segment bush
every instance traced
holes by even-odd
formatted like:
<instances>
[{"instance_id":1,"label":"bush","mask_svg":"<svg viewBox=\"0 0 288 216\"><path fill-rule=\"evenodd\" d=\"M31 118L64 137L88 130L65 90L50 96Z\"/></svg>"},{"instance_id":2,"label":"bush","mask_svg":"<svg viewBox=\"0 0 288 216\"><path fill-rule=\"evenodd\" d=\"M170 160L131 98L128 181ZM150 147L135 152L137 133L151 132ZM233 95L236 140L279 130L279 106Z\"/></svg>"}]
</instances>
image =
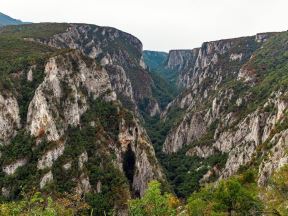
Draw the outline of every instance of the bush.
<instances>
[{"instance_id":1,"label":"bush","mask_svg":"<svg viewBox=\"0 0 288 216\"><path fill-rule=\"evenodd\" d=\"M34 216L59 216L57 215L69 216L84 213L84 212L88 213L89 206L87 204L83 203L78 199L78 202L74 199L66 198L57 199L56 201L50 197L45 196L39 192L37 192L32 195L25 194L24 199L18 201L5 203L0 204L0 215L3 216Z\"/></svg>"},{"instance_id":2,"label":"bush","mask_svg":"<svg viewBox=\"0 0 288 216\"><path fill-rule=\"evenodd\" d=\"M229 180L219 182L219 184L215 186L210 185L203 188L198 192L193 194L189 199L187 206L189 215L250 215L261 215L262 209L262 204L259 200L254 193L254 191L250 190L242 185L239 180L235 179L227 179Z\"/></svg>"},{"instance_id":3,"label":"bush","mask_svg":"<svg viewBox=\"0 0 288 216\"><path fill-rule=\"evenodd\" d=\"M177 215L177 207L178 207L180 203L177 198L176 198L171 194L162 194L160 188L160 183L156 181L151 181L148 186L148 188L143 197L144 198L132 200L129 201L129 212L131 216L161 216L165 215L170 216Z\"/></svg>"}]
</instances>

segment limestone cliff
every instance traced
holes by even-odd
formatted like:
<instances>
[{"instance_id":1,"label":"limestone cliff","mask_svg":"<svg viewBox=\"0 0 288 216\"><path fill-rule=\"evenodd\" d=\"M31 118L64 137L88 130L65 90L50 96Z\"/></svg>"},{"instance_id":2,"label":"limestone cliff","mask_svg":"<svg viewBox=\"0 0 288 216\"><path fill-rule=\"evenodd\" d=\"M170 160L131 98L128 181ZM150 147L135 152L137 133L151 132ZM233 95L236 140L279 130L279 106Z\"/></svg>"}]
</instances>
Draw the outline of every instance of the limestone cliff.
<instances>
[{"instance_id":1,"label":"limestone cliff","mask_svg":"<svg viewBox=\"0 0 288 216\"><path fill-rule=\"evenodd\" d=\"M285 76L285 55L286 45L280 48L278 43L285 43L287 39L287 33L264 33L256 36L209 42L203 44L199 51L194 64L180 73L180 81L185 86L185 90L168 105L165 111L161 114L163 121L176 109L182 110L183 116L181 120L176 122L167 136L163 146L163 151L168 154L179 151L183 148L188 149L186 155L195 156L205 159L219 152L228 156L225 165L217 172L218 178L225 178L235 174L242 167L252 165L256 159L263 160L259 168L259 184L265 184L274 169L277 169L287 162L287 157L284 149L286 145L285 126L278 126L285 124L287 104L286 99L287 90L283 85L274 80L272 85L267 85L268 80L278 76ZM274 69L275 62L277 61L278 69ZM268 144L271 151L266 150ZM263 59L270 59L269 63ZM209 172L213 172L214 166ZM204 176L206 181L208 174Z\"/></svg>"},{"instance_id":2,"label":"limestone cliff","mask_svg":"<svg viewBox=\"0 0 288 216\"><path fill-rule=\"evenodd\" d=\"M62 48L78 49L85 55L93 59L97 59L101 64L101 65L106 67L108 74L111 68L111 74L115 74L115 70L121 71L120 74L122 80L127 83L119 86L116 81L113 85L117 93L122 95L119 99L121 99L124 105L132 105L136 111L143 100L148 99L149 101L149 105L143 108L145 112L148 112L151 116L155 115L155 107L158 103L153 97L151 87L153 86L153 82L146 68L146 66L143 60L142 51L142 43L135 37L129 34L113 28L107 27L102 27L93 25L77 24L71 24L65 32L57 34L47 39L36 39L36 41L58 48ZM123 90L123 85L127 86ZM160 113L158 109L156 113Z\"/></svg>"},{"instance_id":3,"label":"limestone cliff","mask_svg":"<svg viewBox=\"0 0 288 216\"><path fill-rule=\"evenodd\" d=\"M132 196L142 196L147 186L148 182L154 179L165 181L162 170L157 160L149 138L137 117L138 108L137 99L149 96L150 92L149 86L140 86L136 90L133 77L143 75L149 84L151 81L142 59L142 45L139 40L130 35L111 28L103 28L86 25L71 25L66 33L61 33L45 39L26 37L23 43L31 43L44 49L51 50L46 45L57 47L54 54L28 67L23 67L20 73L13 73L7 77L16 83L11 89L4 89L0 95L0 131L1 153L1 174L0 185L6 197L17 196L21 187L45 189L52 186L56 191L83 194L87 193L98 194L108 199L110 205L120 212L127 210L127 199ZM151 112L154 116L159 110L157 100L148 101L151 105ZM29 95L24 99L29 99L25 107L20 102L25 95ZM120 36L124 37L125 44L118 44ZM20 83L30 92L21 92L21 87ZM146 88L143 93L140 88Z\"/></svg>"}]
</instances>

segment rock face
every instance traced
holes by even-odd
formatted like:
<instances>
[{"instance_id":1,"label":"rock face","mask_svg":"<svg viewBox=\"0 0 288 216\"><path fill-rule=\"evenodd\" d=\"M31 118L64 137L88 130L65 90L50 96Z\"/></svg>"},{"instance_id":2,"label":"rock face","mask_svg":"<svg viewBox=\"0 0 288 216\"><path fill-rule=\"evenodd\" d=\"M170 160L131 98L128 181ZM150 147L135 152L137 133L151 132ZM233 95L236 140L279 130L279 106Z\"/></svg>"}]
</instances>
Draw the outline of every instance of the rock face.
<instances>
[{"instance_id":1,"label":"rock face","mask_svg":"<svg viewBox=\"0 0 288 216\"><path fill-rule=\"evenodd\" d=\"M237 70L239 71L241 66L241 62L249 59L252 53L249 48L249 46L253 47L255 43L254 38L239 38L241 39L216 41L203 44L196 57L193 58L194 64L180 76L179 80L188 89L180 95L169 104L162 116L163 118L172 109L176 107L183 109L187 109L187 113L184 117L182 122L173 131L166 139L163 150L166 152L174 152L180 149L184 145L189 144L198 139L207 132L207 129L211 123L220 117L222 107L229 104L234 94L232 90L226 91L219 91L218 97L211 97L211 93L218 90L221 85L228 79L237 76ZM240 62L236 61L228 67L222 62L226 60L228 65L230 61L230 57L229 53L234 53L233 50L241 43L246 43L248 48L247 47L246 53L239 52L243 58ZM201 108L203 103L209 103L210 109L205 109ZM195 133L196 137L192 135ZM195 130L197 127L197 133ZM220 60L220 58L225 58ZM206 101L211 101L210 103Z\"/></svg>"},{"instance_id":2,"label":"rock face","mask_svg":"<svg viewBox=\"0 0 288 216\"><path fill-rule=\"evenodd\" d=\"M87 96L97 98L101 96L106 97L107 100L116 100L116 94L112 89L108 74L104 69L100 68L95 64L88 66L83 59L82 55L78 50L58 57L51 58L46 65L44 73L47 75L44 80L35 91L35 95L30 103L27 116L27 128L31 133L32 136L38 137L46 134L48 141L58 141L68 126L76 126L80 124L80 117L88 109L87 100ZM85 96L81 88L86 90L88 95ZM72 62L77 65L77 68L73 68ZM58 118L64 115L64 119Z\"/></svg>"},{"instance_id":3,"label":"rock face","mask_svg":"<svg viewBox=\"0 0 288 216\"><path fill-rule=\"evenodd\" d=\"M6 143L14 134L16 130L20 127L20 123L19 108L16 98L9 94L7 95L1 95L0 93L0 143Z\"/></svg>"},{"instance_id":4,"label":"rock face","mask_svg":"<svg viewBox=\"0 0 288 216\"><path fill-rule=\"evenodd\" d=\"M274 172L280 169L280 168L288 163L287 147L288 141L288 137L287 130L285 130L280 133L275 135L271 140L270 142L274 145L271 151L268 155L267 159L263 160L259 168L259 175L258 184L262 186L265 186L268 182L269 178L272 174Z\"/></svg>"},{"instance_id":5,"label":"rock face","mask_svg":"<svg viewBox=\"0 0 288 216\"><path fill-rule=\"evenodd\" d=\"M123 104L128 106L132 104L135 110L144 99L148 99L152 104L157 103L156 99L153 99L151 87L154 83L146 69L146 66L143 60L142 51L142 44L138 39L131 35L113 28L104 27L89 25L84 25L71 24L66 32L55 35L47 40L36 40L40 42L56 48L66 48L77 49L90 58L99 60L102 66L105 66L108 73L114 76L111 80L114 84L113 85L115 91L121 94L120 100L122 100ZM151 110L149 106L144 108L147 113L155 112L155 110ZM127 47L127 49L119 49L119 47ZM118 78L116 78L114 73L117 73ZM121 84L117 82L121 78Z\"/></svg>"},{"instance_id":6,"label":"rock face","mask_svg":"<svg viewBox=\"0 0 288 216\"><path fill-rule=\"evenodd\" d=\"M143 99L149 97L149 102L147 108L148 114L155 115L160 112L158 104L151 94L151 90L149 86L152 82L142 58L142 43L133 36L115 29L86 25L73 25L65 32L45 39L30 38L28 41L32 41L61 49L66 48L72 48L72 50L64 50L45 60L42 71L34 71L39 65L32 66L19 75L28 83L36 82L38 73L42 73L43 78L31 93L32 96L23 119L20 119L18 103L15 95L7 91L0 93L0 139L1 145L6 144L0 151L9 152L10 148L18 154L10 158L6 155L1 161L2 171L5 178L13 174L17 178L27 166L27 172L37 177L33 178L33 184L41 189L50 184L55 184L59 187L69 187L70 192L82 194L87 193L107 193L107 189L120 191L121 199L111 201L120 212L125 208L127 199L132 196L142 196L147 186L148 182L154 179L166 181L161 168L157 160L149 138L137 117L139 113L138 103ZM0 185L5 196L15 192L17 185L1 182ZM28 137L22 145L18 144L19 138L14 136L21 130ZM27 152L27 158L22 157L21 152L14 150L16 143ZM104 178L114 178L117 186L111 185L110 180ZM18 98L22 93L15 90ZM27 142L30 146L22 146ZM124 109L123 105L131 110ZM22 167L21 172L17 172Z\"/></svg>"},{"instance_id":7,"label":"rock face","mask_svg":"<svg viewBox=\"0 0 288 216\"><path fill-rule=\"evenodd\" d=\"M88 100L89 96L95 99L101 97L106 101L116 101L116 94L112 87L111 80L121 89L122 81L121 77L126 75L121 70L114 74L121 78L118 81L112 74L108 75L108 73L105 69L93 64L88 67L81 55L78 51L74 51L65 55L50 59L46 65L45 70L46 77L36 90L35 95L29 106L27 118L27 128L30 132L32 136L40 138L45 136L48 141L53 141L58 143L55 148L45 153L38 162L38 169L42 169L51 168L56 160L63 154L65 146L59 138L65 136L65 132L69 126L79 126L81 117L89 107ZM156 178L163 179L163 175L153 152L154 151L144 130L139 124L134 128L126 128L125 124L120 126L119 141L122 144L120 149L113 147L116 153L120 164L119 169L122 170L121 164L123 159L123 155L127 150L127 144L131 145L133 151L136 159L135 174L133 178L133 189L142 196L149 181ZM78 187L85 192L91 187L87 186L88 182L87 177L80 177L82 186ZM87 152L79 155L79 168L83 169L83 163L88 160ZM71 62L77 63L78 70L74 71ZM132 89L128 81L128 91ZM125 90L125 82L123 87ZM84 92L88 92L86 96ZM61 116L65 117L62 120Z\"/></svg>"},{"instance_id":8,"label":"rock face","mask_svg":"<svg viewBox=\"0 0 288 216\"><path fill-rule=\"evenodd\" d=\"M16 169L20 167L25 165L27 163L27 159L23 158L25 159L20 159L11 164L7 165L3 167L3 172L7 174L8 175L13 175L15 173Z\"/></svg>"},{"instance_id":9,"label":"rock face","mask_svg":"<svg viewBox=\"0 0 288 216\"><path fill-rule=\"evenodd\" d=\"M192 115L189 112L184 118L176 129L173 134L169 134L168 135L166 139L164 144L163 151L168 153L176 152L182 148L185 142L186 143L192 142L196 140L197 140L206 133L206 125L204 121L203 120L203 114L199 113ZM170 143L174 143L171 146Z\"/></svg>"},{"instance_id":10,"label":"rock face","mask_svg":"<svg viewBox=\"0 0 288 216\"><path fill-rule=\"evenodd\" d=\"M239 169L252 163L255 158L265 158L259 168L259 184L264 185L273 171L287 163L287 155L285 150L287 146L285 127L278 129L286 120L286 111L287 107L286 96L286 90L282 91L280 86L274 86L279 90L270 91L262 98L255 96L257 89L264 85L265 75L260 75L260 70L262 74L273 73L269 65L256 66L259 59L268 58L272 50L274 40L277 40L274 33L258 34L254 37L238 38L204 43L195 56L191 54L190 59L193 64L180 71L179 81L186 89L172 101L161 115L164 122L174 109L181 109L183 113L181 120L175 123L165 140L162 151L168 154L177 152L185 146L192 146L185 154L189 156L196 156L200 158L206 158L219 152L228 156L226 162L222 169L217 168L218 178L226 178L237 173ZM173 59L174 65L183 64L181 56L175 54ZM216 171L210 170L203 178L205 182ZM284 41L288 40L284 32L277 36ZM264 150L268 144L272 147L270 151ZM279 62L278 66L282 67L285 63ZM282 51L278 51L278 55L283 56ZM249 108L249 104L254 104L254 108ZM281 49L275 46L276 51ZM231 82L239 82L234 84Z\"/></svg>"},{"instance_id":11,"label":"rock face","mask_svg":"<svg viewBox=\"0 0 288 216\"><path fill-rule=\"evenodd\" d=\"M31 185L24 185L44 189L52 184L56 190L80 194L90 193L109 201L110 207L125 215L128 198L143 196L148 182L155 179L165 182L165 177L155 155L150 139L142 125L144 117L154 117L161 113L159 120L172 126L163 144L162 152L166 154L176 154L180 152L184 157L197 157L195 172L204 172L200 179L201 183L228 177L237 173L242 168L252 165L258 170L258 185L265 185L273 171L288 163L288 129L287 55L288 33L265 33L254 36L208 42L203 43L202 47L189 50L171 50L169 54L147 51L143 58L141 41L131 35L113 28L82 24L67 24L63 25L49 24L38 24L23 28L27 37L24 41L32 43L45 53L18 70L5 74L13 84L11 88L4 89L1 84L0 101L0 118L1 172L0 185L3 196L16 195L21 186L29 181ZM147 65L172 73L169 79L184 90L161 112L164 106L159 99L161 88L157 89ZM44 28L48 36L32 35ZM217 164L207 164L214 158ZM204 160L208 161L205 165L201 164ZM146 65L147 57L150 62ZM116 198L110 194L117 194Z\"/></svg>"},{"instance_id":12,"label":"rock face","mask_svg":"<svg viewBox=\"0 0 288 216\"><path fill-rule=\"evenodd\" d=\"M185 86L185 83L181 82L183 81L183 76L185 76L186 71L190 69L194 65L198 55L199 50L200 49L196 48L192 50L173 50L169 51L169 54L167 59L166 68L173 71L173 70L177 72L179 74L178 77L177 82L178 86Z\"/></svg>"},{"instance_id":13,"label":"rock face","mask_svg":"<svg viewBox=\"0 0 288 216\"><path fill-rule=\"evenodd\" d=\"M166 65L168 66L166 67L172 70L177 69L175 70L181 71L187 69L188 67L193 65L195 60L195 56L197 56L199 49L195 49L191 50L173 50L169 51L169 53Z\"/></svg>"}]
</instances>

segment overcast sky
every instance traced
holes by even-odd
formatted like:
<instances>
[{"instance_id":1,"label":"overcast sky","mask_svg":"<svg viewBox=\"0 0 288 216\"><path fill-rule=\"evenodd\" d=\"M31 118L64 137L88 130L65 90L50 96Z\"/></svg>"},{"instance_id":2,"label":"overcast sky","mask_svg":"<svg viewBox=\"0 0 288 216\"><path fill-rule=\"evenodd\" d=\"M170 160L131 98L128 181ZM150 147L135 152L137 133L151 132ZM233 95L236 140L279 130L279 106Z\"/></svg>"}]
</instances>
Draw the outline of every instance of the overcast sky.
<instances>
[{"instance_id":1,"label":"overcast sky","mask_svg":"<svg viewBox=\"0 0 288 216\"><path fill-rule=\"evenodd\" d=\"M26 21L39 22L71 22L90 23L105 26L112 26L137 36L142 42L145 49L167 51L171 49L189 49L200 46L204 41L208 41L241 36L252 35L258 32L275 31L283 31L288 30L288 0L79 0L0 0L0 11L15 18Z\"/></svg>"}]
</instances>

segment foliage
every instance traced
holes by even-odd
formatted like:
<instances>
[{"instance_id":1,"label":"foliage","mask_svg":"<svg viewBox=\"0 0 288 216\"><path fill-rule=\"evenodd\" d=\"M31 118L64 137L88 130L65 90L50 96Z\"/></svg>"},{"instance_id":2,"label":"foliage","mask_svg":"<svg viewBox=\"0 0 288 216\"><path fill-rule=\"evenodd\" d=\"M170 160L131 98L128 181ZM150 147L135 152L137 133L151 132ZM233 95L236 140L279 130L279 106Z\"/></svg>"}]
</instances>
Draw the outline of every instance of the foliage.
<instances>
[{"instance_id":1,"label":"foliage","mask_svg":"<svg viewBox=\"0 0 288 216\"><path fill-rule=\"evenodd\" d=\"M0 30L0 34L6 36L13 36L19 38L28 38L43 39L47 39L53 36L53 35L65 32L66 30L70 25L71 24L63 23L34 23L36 24L31 24L12 26L8 26Z\"/></svg>"},{"instance_id":2,"label":"foliage","mask_svg":"<svg viewBox=\"0 0 288 216\"><path fill-rule=\"evenodd\" d=\"M180 73L176 70L169 69L165 67L165 63L167 62L152 62L150 58L150 60L145 59L145 54L144 57L145 62L148 66L151 74L161 77L164 81L165 80L168 85L177 90L177 81L179 74Z\"/></svg>"},{"instance_id":3,"label":"foliage","mask_svg":"<svg viewBox=\"0 0 288 216\"><path fill-rule=\"evenodd\" d=\"M203 188L198 192L195 193L189 198L187 206L189 215L261 215L262 204L253 191L249 187L245 187L239 180L233 178L223 181L221 181L215 186L210 185Z\"/></svg>"},{"instance_id":4,"label":"foliage","mask_svg":"<svg viewBox=\"0 0 288 216\"><path fill-rule=\"evenodd\" d=\"M151 71L155 71L156 70L160 67L163 67L165 63L166 62L168 57L168 53L162 52L152 51L148 51L144 50L143 52L143 56L145 64L148 66Z\"/></svg>"},{"instance_id":5,"label":"foliage","mask_svg":"<svg viewBox=\"0 0 288 216\"><path fill-rule=\"evenodd\" d=\"M155 149L156 153L160 153L162 149L163 144L167 135L171 128L177 124L181 119L184 113L184 111L180 109L174 109L170 111L168 115L165 119L165 121L158 116L153 117L143 116L145 117L145 121L144 125Z\"/></svg>"},{"instance_id":6,"label":"foliage","mask_svg":"<svg viewBox=\"0 0 288 216\"><path fill-rule=\"evenodd\" d=\"M88 211L89 206L80 201L76 201L75 199L67 198L62 198L54 200L49 196L44 195L39 192L35 192L33 195L25 194L22 200L4 203L0 203L0 215L5 216L11 216L9 215L18 216L56 216L60 215L66 216L77 215Z\"/></svg>"},{"instance_id":7,"label":"foliage","mask_svg":"<svg viewBox=\"0 0 288 216\"><path fill-rule=\"evenodd\" d=\"M176 197L171 194L162 194L160 188L160 183L156 181L151 181L148 186L148 188L145 193L143 197L140 199L131 200L129 203L129 212L131 216L161 216L165 215L169 216L176 215L177 213L177 207L178 207L180 203L179 201Z\"/></svg>"},{"instance_id":8,"label":"foliage","mask_svg":"<svg viewBox=\"0 0 288 216\"><path fill-rule=\"evenodd\" d=\"M248 114L254 111L265 103L272 93L278 91L283 91L287 90L288 78L287 72L288 68L288 62L287 64L288 57L287 53L288 45L288 32L283 32L277 34L273 36L266 42L262 45L261 49L257 49L253 54L253 58L252 58L243 66L248 70L251 75L255 77L255 85L253 85L239 81L232 80L224 84L221 88L232 88L236 94L234 97L235 99L239 98L243 98L247 97L250 102L244 104L240 107L234 105L228 108L229 112L233 111L238 114L238 119L241 119ZM235 104L234 100L231 104Z\"/></svg>"},{"instance_id":9,"label":"foliage","mask_svg":"<svg viewBox=\"0 0 288 216\"><path fill-rule=\"evenodd\" d=\"M152 72L150 72L151 77L153 80L154 84L152 87L152 94L157 100L160 106L161 110L165 109L165 108L168 104L170 102L175 98L178 92L178 91L175 84L172 84L166 80L156 73Z\"/></svg>"},{"instance_id":10,"label":"foliage","mask_svg":"<svg viewBox=\"0 0 288 216\"><path fill-rule=\"evenodd\" d=\"M116 146L117 138L119 131L120 118L124 118L128 125L133 123L133 118L132 114L112 102L105 102L98 99L96 100L91 100L91 107L81 118L81 127L74 127L68 129L64 153L54 164L52 169L53 173L56 190L62 193L67 192L72 192L78 182L74 180L79 179L83 171L89 176L89 181L92 188L98 188L98 185L101 184L101 190L96 193L89 193L85 195L85 200L91 207L93 211L92 215L103 215L111 213L113 208L122 209L128 206L126 202L129 196L129 182L114 164L113 161L115 160L113 152L109 147L109 143L114 142ZM88 160L85 164L85 169L81 171L78 166L78 158L83 152L87 152ZM62 166L68 162L72 163L70 170L64 170Z\"/></svg>"},{"instance_id":11,"label":"foliage","mask_svg":"<svg viewBox=\"0 0 288 216\"><path fill-rule=\"evenodd\" d=\"M157 157L164 169L166 175L170 184L177 195L182 198L186 198L194 191L199 190L199 181L208 170L212 167L216 166L220 168L224 166L227 159L227 154L217 153L206 159L203 159L195 156L191 157L186 155L187 150L193 146L212 143L215 129L216 129L217 121L214 122L209 128L207 134L202 137L202 139L187 146L178 152L170 155L164 154L162 151L163 144L168 133L177 123L183 115L183 111L180 109L172 109L166 117L165 121L160 119L159 117L147 118L145 120L145 126L153 145L156 152Z\"/></svg>"},{"instance_id":12,"label":"foliage","mask_svg":"<svg viewBox=\"0 0 288 216\"><path fill-rule=\"evenodd\" d=\"M285 165L279 170L274 173L268 184L268 187L264 188L261 194L264 200L266 209L264 209L268 212L274 213L276 215L288 215L288 180L287 182L288 176L288 165Z\"/></svg>"},{"instance_id":13,"label":"foliage","mask_svg":"<svg viewBox=\"0 0 288 216\"><path fill-rule=\"evenodd\" d=\"M200 186L199 182L205 173L212 167L216 166L219 168L223 167L223 164L225 164L227 156L226 154L217 153L205 159L200 158L196 156L191 157L186 155L184 150L180 151L180 152L169 155L162 155L161 160L162 164L165 169L169 182L177 195L182 198L187 198L193 192L198 190ZM217 178L217 176L214 177Z\"/></svg>"},{"instance_id":14,"label":"foliage","mask_svg":"<svg viewBox=\"0 0 288 216\"><path fill-rule=\"evenodd\" d=\"M13 138L9 147L5 146L0 146L0 150L2 154L0 161L1 161L1 164L8 164L20 158L23 158L31 156L32 152L31 148L35 141L35 139L31 137L28 133L23 130L19 131L18 131L17 135Z\"/></svg>"},{"instance_id":15,"label":"foliage","mask_svg":"<svg viewBox=\"0 0 288 216\"><path fill-rule=\"evenodd\" d=\"M257 196L259 194L255 183L244 182L241 176L236 178L231 178L227 180L223 180L216 184L207 185L201 188L200 191L192 193L186 204L181 202L171 194L161 194L159 182L154 181L150 182L148 189L141 199L134 199L129 202L129 211L130 215L144 216L153 215L165 215L169 216L178 215L196 216L207 215L256 215L262 215L263 211L263 207L262 203Z\"/></svg>"}]
</instances>

